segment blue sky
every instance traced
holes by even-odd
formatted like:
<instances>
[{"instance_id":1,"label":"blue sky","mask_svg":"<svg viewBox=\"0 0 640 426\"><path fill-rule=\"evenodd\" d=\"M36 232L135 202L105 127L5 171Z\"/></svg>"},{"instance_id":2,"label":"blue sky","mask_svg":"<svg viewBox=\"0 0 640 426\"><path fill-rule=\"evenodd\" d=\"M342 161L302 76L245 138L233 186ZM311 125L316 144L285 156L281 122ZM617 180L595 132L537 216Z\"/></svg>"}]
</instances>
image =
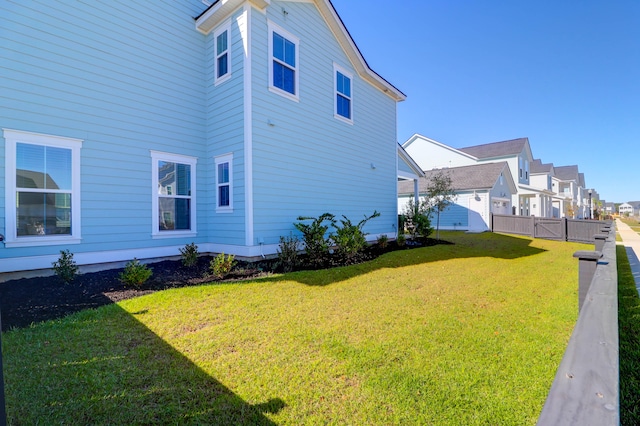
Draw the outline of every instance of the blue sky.
<instances>
[{"instance_id":1,"label":"blue sky","mask_svg":"<svg viewBox=\"0 0 640 426\"><path fill-rule=\"evenodd\" d=\"M534 157L557 166L576 164L585 176L587 186L596 189L603 200L617 202L640 200L640 0L527 1L507 0L405 0L392 2L380 0L331 0L371 68L405 93L408 99L398 105L398 141L402 143L416 132L457 148L524 137L529 138Z\"/></svg>"}]
</instances>

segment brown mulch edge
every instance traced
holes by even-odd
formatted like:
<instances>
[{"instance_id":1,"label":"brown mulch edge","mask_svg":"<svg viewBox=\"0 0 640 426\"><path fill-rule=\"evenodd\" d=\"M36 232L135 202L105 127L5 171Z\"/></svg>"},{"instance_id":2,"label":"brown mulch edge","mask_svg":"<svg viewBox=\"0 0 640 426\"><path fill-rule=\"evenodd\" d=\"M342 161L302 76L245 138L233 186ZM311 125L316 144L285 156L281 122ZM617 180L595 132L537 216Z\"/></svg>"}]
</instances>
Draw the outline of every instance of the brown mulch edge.
<instances>
[{"instance_id":1,"label":"brown mulch edge","mask_svg":"<svg viewBox=\"0 0 640 426\"><path fill-rule=\"evenodd\" d=\"M0 317L2 331L18 328L28 327L32 324L63 317L82 310L95 308L124 300L167 289L204 284L216 281L207 271L211 257L203 256L198 259L198 263L192 267L183 267L181 260L167 260L149 264L153 271L152 277L139 289L126 287L119 279L122 268L79 274L72 283L65 283L56 276L21 278L0 283ZM226 282L259 278L278 271L277 258L253 263L239 262L230 275L218 282ZM400 248L391 242L385 250L373 245L357 262L370 260L388 251L440 244L451 244L442 240L428 239L419 244L411 244Z\"/></svg>"}]
</instances>

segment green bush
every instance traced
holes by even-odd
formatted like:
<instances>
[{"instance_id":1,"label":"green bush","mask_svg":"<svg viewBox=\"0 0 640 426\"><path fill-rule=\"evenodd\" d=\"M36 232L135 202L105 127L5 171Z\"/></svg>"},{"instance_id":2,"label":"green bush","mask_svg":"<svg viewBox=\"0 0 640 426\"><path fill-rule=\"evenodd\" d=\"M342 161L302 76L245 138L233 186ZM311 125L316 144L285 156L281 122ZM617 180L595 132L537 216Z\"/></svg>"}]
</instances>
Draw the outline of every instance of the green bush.
<instances>
[{"instance_id":1,"label":"green bush","mask_svg":"<svg viewBox=\"0 0 640 426\"><path fill-rule=\"evenodd\" d=\"M388 236L385 234L380 234L377 239L377 243L379 247L384 249L385 248L388 246Z\"/></svg>"},{"instance_id":2,"label":"green bush","mask_svg":"<svg viewBox=\"0 0 640 426\"><path fill-rule=\"evenodd\" d=\"M64 283L68 284L72 282L76 277L78 272L78 268L73 258L73 254L67 249L67 250L60 251L60 256L56 262L55 260L52 264L55 273Z\"/></svg>"},{"instance_id":3,"label":"green bush","mask_svg":"<svg viewBox=\"0 0 640 426\"><path fill-rule=\"evenodd\" d=\"M151 269L145 264L140 263L138 259L134 258L133 260L128 262L125 266L125 269L119 275L119 280L128 286L139 288L151 277L153 273Z\"/></svg>"},{"instance_id":4,"label":"green bush","mask_svg":"<svg viewBox=\"0 0 640 426\"><path fill-rule=\"evenodd\" d=\"M278 265L286 272L292 272L300 263L299 255L298 253L300 240L296 237L292 235L288 237L280 237L280 241L278 251Z\"/></svg>"},{"instance_id":5,"label":"green bush","mask_svg":"<svg viewBox=\"0 0 640 426\"><path fill-rule=\"evenodd\" d=\"M335 216L329 213L325 213L317 218L300 216L296 220L303 221L311 220L311 224L299 222L293 224L303 235L303 240L305 247L305 251L312 266L316 267L324 265L327 261L329 257L329 250L331 238L331 234L326 236L329 226L335 223ZM329 224L323 224L327 220Z\"/></svg>"},{"instance_id":6,"label":"green bush","mask_svg":"<svg viewBox=\"0 0 640 426\"><path fill-rule=\"evenodd\" d=\"M335 228L335 232L331 238L336 247L336 254L340 262L348 264L352 262L367 246L366 235L362 230L363 226L371 219L380 216L379 212L375 211L372 215L363 219L355 226L347 217L343 215L339 226L335 221L331 224Z\"/></svg>"},{"instance_id":7,"label":"green bush","mask_svg":"<svg viewBox=\"0 0 640 426\"><path fill-rule=\"evenodd\" d=\"M197 245L192 242L192 243L185 245L185 247L180 249L182 264L186 267L190 267L194 266L197 262L199 254Z\"/></svg>"},{"instance_id":8,"label":"green bush","mask_svg":"<svg viewBox=\"0 0 640 426\"><path fill-rule=\"evenodd\" d=\"M397 235L396 243L398 246L399 247L404 247L406 244L406 236L403 234L401 233Z\"/></svg>"},{"instance_id":9,"label":"green bush","mask_svg":"<svg viewBox=\"0 0 640 426\"><path fill-rule=\"evenodd\" d=\"M225 255L224 253L220 253L210 261L209 270L216 278L221 279L227 276L231 271L237 262L235 260L235 255Z\"/></svg>"}]
</instances>

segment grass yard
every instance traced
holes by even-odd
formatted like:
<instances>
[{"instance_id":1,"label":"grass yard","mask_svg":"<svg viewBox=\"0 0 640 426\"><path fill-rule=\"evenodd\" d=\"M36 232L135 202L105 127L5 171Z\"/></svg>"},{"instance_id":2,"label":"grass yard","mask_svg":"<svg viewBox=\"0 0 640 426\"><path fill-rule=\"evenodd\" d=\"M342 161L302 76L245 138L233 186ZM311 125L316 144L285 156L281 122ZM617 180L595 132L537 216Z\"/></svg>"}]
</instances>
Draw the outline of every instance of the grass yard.
<instances>
[{"instance_id":1,"label":"grass yard","mask_svg":"<svg viewBox=\"0 0 640 426\"><path fill-rule=\"evenodd\" d=\"M621 220L625 223L634 231L640 234L640 222L635 218L621 218Z\"/></svg>"},{"instance_id":2,"label":"grass yard","mask_svg":"<svg viewBox=\"0 0 640 426\"><path fill-rule=\"evenodd\" d=\"M518 425L535 424L577 318L578 263L571 254L593 246L499 235L441 232L441 238L456 243L389 253L369 263L328 270L291 273L251 282L199 286L165 291L3 334L7 411L10 424L359 424Z\"/></svg>"}]
</instances>

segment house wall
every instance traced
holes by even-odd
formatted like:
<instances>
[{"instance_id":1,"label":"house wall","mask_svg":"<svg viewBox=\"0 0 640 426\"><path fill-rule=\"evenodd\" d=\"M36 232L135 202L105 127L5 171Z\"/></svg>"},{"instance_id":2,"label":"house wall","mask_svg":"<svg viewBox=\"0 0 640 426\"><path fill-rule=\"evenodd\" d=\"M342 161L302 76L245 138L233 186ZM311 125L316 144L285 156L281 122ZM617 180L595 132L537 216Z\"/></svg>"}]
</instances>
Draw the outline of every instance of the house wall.
<instances>
[{"instance_id":1,"label":"house wall","mask_svg":"<svg viewBox=\"0 0 640 426\"><path fill-rule=\"evenodd\" d=\"M254 229L253 244L264 242L265 246L277 244L279 237L297 233L293 225L298 216L318 216L326 212L339 216L344 214L355 223L377 210L382 215L366 224L365 231L371 234L396 233L396 102L360 78L313 4L302 2L273 2L265 14L253 13L252 88L253 143ZM257 42L268 38L268 19L299 38L299 103L268 91L268 72L269 62L267 44ZM334 62L353 74L353 125L334 118ZM281 11L286 8L286 17Z\"/></svg>"},{"instance_id":2,"label":"house wall","mask_svg":"<svg viewBox=\"0 0 640 426\"><path fill-rule=\"evenodd\" d=\"M405 149L419 166L424 170L430 170L436 168L443 168L463 166L476 164L476 160L450 147L420 136L416 136L402 145Z\"/></svg>"},{"instance_id":3,"label":"house wall","mask_svg":"<svg viewBox=\"0 0 640 426\"><path fill-rule=\"evenodd\" d=\"M231 212L227 211L220 212L216 211L216 171L214 165L208 169L204 185L211 196L203 220L205 224L209 241L215 244L241 246L245 244L246 214L247 204L246 177L247 167L245 159L246 129L245 81L246 61L250 60L245 49L249 44L249 21L252 11L250 7L238 9L207 35L206 42L206 75L207 97L206 101L207 115L207 149L206 162L213 164L215 157L227 154L233 154L232 175L233 208ZM229 80L215 85L215 35L217 29L228 24L230 31L230 60L231 76Z\"/></svg>"},{"instance_id":4,"label":"house wall","mask_svg":"<svg viewBox=\"0 0 640 426\"><path fill-rule=\"evenodd\" d=\"M9 129L82 139L81 162L82 244L70 247L74 253L92 252L95 261L105 260L99 253L182 245L195 239L152 240L152 194L150 149L198 157L197 185L206 180L205 156L205 36L194 30L193 18L204 9L199 0L142 2L74 2L71 8L68 2L34 0L27 2L0 2L1 27L0 74L0 127ZM54 255L66 247L50 246L8 248L0 246L0 261L13 257ZM206 216L207 186L198 192L198 219ZM0 197L0 223L4 231L4 197ZM5 164L4 140L0 140L0 168Z\"/></svg>"}]
</instances>

